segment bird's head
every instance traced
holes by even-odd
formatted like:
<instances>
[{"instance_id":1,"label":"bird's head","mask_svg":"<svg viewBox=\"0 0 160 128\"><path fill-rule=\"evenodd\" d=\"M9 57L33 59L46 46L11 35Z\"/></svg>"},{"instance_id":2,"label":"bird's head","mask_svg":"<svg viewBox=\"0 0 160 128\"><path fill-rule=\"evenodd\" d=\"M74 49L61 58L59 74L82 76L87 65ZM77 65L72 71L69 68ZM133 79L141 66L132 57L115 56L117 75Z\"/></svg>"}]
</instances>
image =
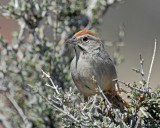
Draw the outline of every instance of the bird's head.
<instances>
[{"instance_id":1,"label":"bird's head","mask_svg":"<svg viewBox=\"0 0 160 128\"><path fill-rule=\"evenodd\" d=\"M74 34L74 36L70 39L65 42L71 44L74 46L74 47L79 49L80 51L91 52L96 49L100 47L102 44L102 43L98 37L92 32L89 30L85 29L85 30L80 31Z\"/></svg>"}]
</instances>

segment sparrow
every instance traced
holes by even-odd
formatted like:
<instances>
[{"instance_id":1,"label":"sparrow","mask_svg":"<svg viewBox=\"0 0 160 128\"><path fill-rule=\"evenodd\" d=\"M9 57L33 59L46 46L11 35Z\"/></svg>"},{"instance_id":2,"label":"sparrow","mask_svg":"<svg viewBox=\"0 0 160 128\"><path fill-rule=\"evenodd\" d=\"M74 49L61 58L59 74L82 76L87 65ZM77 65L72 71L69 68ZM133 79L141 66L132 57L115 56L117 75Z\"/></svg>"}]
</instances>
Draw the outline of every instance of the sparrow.
<instances>
[{"instance_id":1,"label":"sparrow","mask_svg":"<svg viewBox=\"0 0 160 128\"><path fill-rule=\"evenodd\" d=\"M73 45L75 51L75 55L70 65L70 69L72 78L79 91L83 94L85 101L87 101L88 97L99 93L97 90L97 84L99 85L108 99L115 107L124 106L125 102L122 99L118 93L119 88L114 79L117 79L117 73L114 64L109 55L105 49L103 44L100 38L95 35L94 33L89 30L85 29L74 34L72 38L65 42ZM96 80L93 80L93 76L94 78Z\"/></svg>"}]
</instances>

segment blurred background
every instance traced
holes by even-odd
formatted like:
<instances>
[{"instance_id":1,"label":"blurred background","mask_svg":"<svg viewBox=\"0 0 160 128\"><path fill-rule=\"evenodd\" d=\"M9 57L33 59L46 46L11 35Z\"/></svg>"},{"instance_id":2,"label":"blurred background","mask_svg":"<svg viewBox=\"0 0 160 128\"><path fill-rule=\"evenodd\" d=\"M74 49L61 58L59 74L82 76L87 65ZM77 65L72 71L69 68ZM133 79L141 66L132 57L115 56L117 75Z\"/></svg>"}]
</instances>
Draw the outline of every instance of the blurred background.
<instances>
[{"instance_id":1,"label":"blurred background","mask_svg":"<svg viewBox=\"0 0 160 128\"><path fill-rule=\"evenodd\" d=\"M152 73L151 84L151 85L155 85L160 86L160 75L159 77L160 69L160 24L159 26L160 20L160 15L159 17L160 11L160 1L158 0L151 1L149 0L126 0L121 4L120 4L114 8L110 8L107 14L105 15L104 20L101 26L100 27L100 35L103 39L110 40L116 40L116 36L118 33L120 24L124 24L125 28L125 38L126 46L121 48L121 55L124 56L125 60L122 64L120 64L117 68L119 79L130 82L132 82L136 79L138 81L140 77L134 72L132 70L133 67L139 67L139 53L141 53L144 59L144 71L147 79L148 72L150 65L153 52L154 44L155 39L157 39L157 51L154 65ZM108 46L108 51L112 51ZM156 88L155 86L154 89Z\"/></svg>"},{"instance_id":2,"label":"blurred background","mask_svg":"<svg viewBox=\"0 0 160 128\"><path fill-rule=\"evenodd\" d=\"M134 72L132 70L133 67L138 68L140 67L139 60L139 53L141 53L145 61L144 64L144 71L146 76L145 77L147 78L149 68L151 61L154 46L154 42L156 38L157 40L157 51L155 60L152 73L151 81L151 85L156 85L152 88L156 89L160 84L160 75L159 77L160 69L160 43L159 45L160 39L160 15L159 17L160 11L160 1L158 0L150 1L152 0L124 0L119 4L110 8L103 18L103 23L98 26L99 30L97 34L104 40L117 41L117 36L119 32L119 25L123 24L125 27L125 47L121 47L120 54L124 57L125 61L121 64L117 66L118 75L119 79L128 82L132 83L136 80L138 82L140 81L140 77ZM0 16L0 32L4 37L4 38L9 40L10 42L12 38L12 33L18 26L15 21ZM113 55L113 47L107 47L107 49L110 55ZM5 4L9 1L7 0L0 0L0 3Z\"/></svg>"}]
</instances>

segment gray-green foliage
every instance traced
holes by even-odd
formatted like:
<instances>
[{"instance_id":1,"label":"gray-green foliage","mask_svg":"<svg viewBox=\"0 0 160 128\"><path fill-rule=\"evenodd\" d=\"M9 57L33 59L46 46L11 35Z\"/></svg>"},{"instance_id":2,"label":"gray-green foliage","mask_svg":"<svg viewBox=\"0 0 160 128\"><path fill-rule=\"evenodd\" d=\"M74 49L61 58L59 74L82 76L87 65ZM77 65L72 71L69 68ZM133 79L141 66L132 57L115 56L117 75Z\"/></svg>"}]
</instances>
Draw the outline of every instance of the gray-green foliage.
<instances>
[{"instance_id":1,"label":"gray-green foliage","mask_svg":"<svg viewBox=\"0 0 160 128\"><path fill-rule=\"evenodd\" d=\"M0 37L0 103L0 122L5 128L18 127L34 128L59 127L112 127L129 126L132 120L134 125L130 127L134 127L139 117L142 119L138 123L138 127L145 126L158 126L159 112L159 96L154 92L150 97L147 95L144 101L139 100L141 106L146 109L148 117L143 115L139 116L139 107L136 106L136 102L143 93L139 93L139 91L133 89L130 93L131 99L131 106L123 114L119 112L121 117L125 124L119 121L112 109L106 109L107 107L101 96L95 96L90 98L88 102L83 103L79 93L73 85L70 79L69 70L69 64L72 57L72 49L68 46L64 45L65 40L76 32L81 29L94 27L101 22L102 17L108 9L108 8L118 2L118 0L113 1L105 0L90 0L86 1L72 0L12 0L8 5L0 7L2 11L2 15L14 19L19 24L19 28L14 33L14 38L11 43ZM58 94L52 87L54 87L50 80L48 79L43 71L50 73L49 78L51 78L58 89ZM119 64L118 54L116 52L116 56ZM55 105L61 110L55 109ZM150 122L147 125L146 122Z\"/></svg>"}]
</instances>

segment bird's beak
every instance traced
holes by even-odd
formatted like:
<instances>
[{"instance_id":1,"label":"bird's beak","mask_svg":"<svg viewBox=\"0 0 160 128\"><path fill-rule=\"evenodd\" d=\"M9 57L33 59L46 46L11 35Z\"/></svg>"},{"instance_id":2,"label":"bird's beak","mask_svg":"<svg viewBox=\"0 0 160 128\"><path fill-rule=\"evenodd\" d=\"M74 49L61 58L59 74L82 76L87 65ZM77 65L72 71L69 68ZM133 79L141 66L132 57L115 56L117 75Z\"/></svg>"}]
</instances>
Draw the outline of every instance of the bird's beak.
<instances>
[{"instance_id":1,"label":"bird's beak","mask_svg":"<svg viewBox=\"0 0 160 128\"><path fill-rule=\"evenodd\" d=\"M76 45L78 44L77 40L73 37L72 38L67 40L65 43Z\"/></svg>"}]
</instances>

